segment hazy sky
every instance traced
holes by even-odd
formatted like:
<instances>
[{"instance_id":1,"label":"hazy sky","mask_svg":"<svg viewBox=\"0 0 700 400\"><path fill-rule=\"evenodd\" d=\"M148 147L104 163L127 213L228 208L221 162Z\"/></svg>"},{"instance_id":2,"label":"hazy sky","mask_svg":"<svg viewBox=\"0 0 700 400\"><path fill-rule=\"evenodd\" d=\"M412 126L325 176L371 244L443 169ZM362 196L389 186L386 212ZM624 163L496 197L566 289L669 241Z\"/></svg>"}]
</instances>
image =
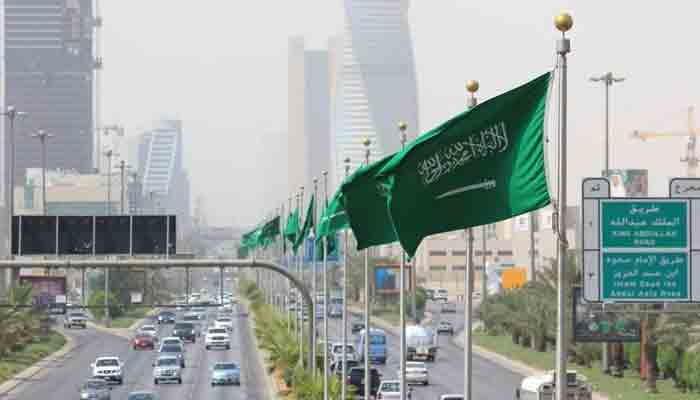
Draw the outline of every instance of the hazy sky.
<instances>
[{"instance_id":1,"label":"hazy sky","mask_svg":"<svg viewBox=\"0 0 700 400\"><path fill-rule=\"evenodd\" d=\"M263 0L247 1L197 0L102 0L104 73L103 98L104 123L123 123L132 135L161 115L175 115L184 120L186 163L192 181L193 198L203 195L211 224L252 223L286 197L287 41L290 35L305 35L312 47L323 47L328 37L343 30L342 0ZM551 18L563 9L574 16L570 62L570 186L569 195L578 198L581 177L598 175L602 167L603 86L588 82L588 77L610 70L628 79L612 89L612 168L650 168L651 195L666 195L668 176L685 175L685 166L679 162L686 142L682 139L659 139L643 143L629 138L634 129L687 130L687 106L700 104L700 57L696 46L700 2L679 0L664 2L621 0L614 1L412 0L409 16L417 66L421 132L463 110L465 103L464 81L477 78L482 83L478 98L487 99L554 66L556 35ZM696 126L700 126L700 111L695 116Z\"/></svg>"}]
</instances>

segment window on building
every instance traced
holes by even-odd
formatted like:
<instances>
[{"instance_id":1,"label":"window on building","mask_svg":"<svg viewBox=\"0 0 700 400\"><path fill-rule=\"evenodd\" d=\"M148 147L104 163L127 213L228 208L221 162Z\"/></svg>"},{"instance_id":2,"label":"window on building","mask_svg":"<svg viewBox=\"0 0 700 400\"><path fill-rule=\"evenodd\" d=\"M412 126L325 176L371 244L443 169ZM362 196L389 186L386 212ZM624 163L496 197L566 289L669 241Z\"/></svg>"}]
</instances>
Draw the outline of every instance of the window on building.
<instances>
[{"instance_id":1,"label":"window on building","mask_svg":"<svg viewBox=\"0 0 700 400\"><path fill-rule=\"evenodd\" d=\"M453 266L452 267L452 271L455 272L460 271L462 272L466 270L466 266L464 265L455 265Z\"/></svg>"},{"instance_id":2,"label":"window on building","mask_svg":"<svg viewBox=\"0 0 700 400\"><path fill-rule=\"evenodd\" d=\"M431 250L429 253L430 256L445 256L447 255L447 251L443 250Z\"/></svg>"},{"instance_id":3,"label":"window on building","mask_svg":"<svg viewBox=\"0 0 700 400\"><path fill-rule=\"evenodd\" d=\"M453 256L466 256L466 251L464 250L453 250L452 253Z\"/></svg>"},{"instance_id":4,"label":"window on building","mask_svg":"<svg viewBox=\"0 0 700 400\"><path fill-rule=\"evenodd\" d=\"M476 256L483 256L484 254L484 252L480 250L476 250L475 253ZM486 256L492 256L493 254L494 253L490 250L487 250L485 253Z\"/></svg>"},{"instance_id":5,"label":"window on building","mask_svg":"<svg viewBox=\"0 0 700 400\"><path fill-rule=\"evenodd\" d=\"M498 250L498 255L501 256L511 256L513 255L513 251L511 250Z\"/></svg>"}]
</instances>

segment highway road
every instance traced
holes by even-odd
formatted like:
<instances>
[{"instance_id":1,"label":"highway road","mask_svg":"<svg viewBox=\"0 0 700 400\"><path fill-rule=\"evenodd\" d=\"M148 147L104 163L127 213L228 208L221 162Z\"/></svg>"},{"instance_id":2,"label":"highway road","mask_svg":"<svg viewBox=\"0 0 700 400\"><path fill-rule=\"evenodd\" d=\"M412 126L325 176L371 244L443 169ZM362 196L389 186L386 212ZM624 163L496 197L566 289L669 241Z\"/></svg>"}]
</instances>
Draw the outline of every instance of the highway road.
<instances>
[{"instance_id":1,"label":"highway road","mask_svg":"<svg viewBox=\"0 0 700 400\"><path fill-rule=\"evenodd\" d=\"M464 356L463 349L453 344L450 335L441 335L439 339L439 347L437 361L427 363L430 377L430 386L413 386L413 400L437 400L443 394L463 392L464 372ZM473 362L473 395L475 399L513 399L515 390L521 381L522 377L485 358L474 355ZM398 379L400 338L388 332L389 358L386 365L377 365L384 379ZM434 312L434 323L437 324L441 318L453 322L455 329L455 334L463 329L463 307L459 305L456 313L444 314L439 313L439 307L431 304L428 309ZM341 341L342 319L329 319L330 339ZM356 343L357 337L348 332L348 337ZM362 321L359 316L353 315L351 321L357 320ZM319 319L320 331L322 333L322 321Z\"/></svg>"},{"instance_id":2,"label":"highway road","mask_svg":"<svg viewBox=\"0 0 700 400\"><path fill-rule=\"evenodd\" d=\"M112 400L125 400L129 392L139 390L152 390L158 393L161 400L265 400L263 375L257 361L257 351L252 345L252 340L246 316L235 319L231 350L204 350L204 336L195 344L187 344L186 361L182 385L167 383L154 385L152 375L152 363L156 354L152 351L132 351L130 344L126 339L91 329L83 330L71 330L67 333L76 339L77 347L65 357L27 382L23 383L5 396L0 396L1 400L29 400L48 399L61 400L78 399L78 388L90 374L90 365L97 356L114 355L119 356L125 363L125 382L122 386L113 385ZM241 365L241 386L221 386L211 387L209 366L218 361L234 361ZM160 337L168 336L172 330L172 325L166 325L161 328L159 333ZM213 309L208 318L215 316Z\"/></svg>"}]
</instances>

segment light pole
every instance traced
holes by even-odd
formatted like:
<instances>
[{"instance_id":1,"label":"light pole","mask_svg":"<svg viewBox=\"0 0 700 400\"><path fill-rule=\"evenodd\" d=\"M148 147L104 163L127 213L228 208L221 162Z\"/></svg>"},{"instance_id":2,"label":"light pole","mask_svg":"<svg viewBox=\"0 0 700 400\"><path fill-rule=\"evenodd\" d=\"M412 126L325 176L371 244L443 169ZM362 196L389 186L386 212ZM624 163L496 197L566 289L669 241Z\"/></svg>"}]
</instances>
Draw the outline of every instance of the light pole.
<instances>
[{"instance_id":1,"label":"light pole","mask_svg":"<svg viewBox=\"0 0 700 400\"><path fill-rule=\"evenodd\" d=\"M98 171L102 171L101 156L103 155L102 151L101 142L101 136L99 131L102 131L103 136L109 136L110 132L112 132L119 137L124 137L124 129L121 125L113 124L111 125L105 125L98 129L97 140L97 148L98 150L97 155L98 159L97 161Z\"/></svg>"},{"instance_id":2,"label":"light pole","mask_svg":"<svg viewBox=\"0 0 700 400\"><path fill-rule=\"evenodd\" d=\"M406 400L406 332L405 309L405 265L406 261L405 252L401 250L399 285L399 292L400 296L399 300L400 326L400 372L399 376L400 390L400 400ZM404 149L407 139L406 133L407 125L403 120L398 126L400 133L401 148ZM418 317L414 315L414 320Z\"/></svg>"},{"instance_id":3,"label":"light pole","mask_svg":"<svg viewBox=\"0 0 700 400\"><path fill-rule=\"evenodd\" d=\"M112 208L111 203L111 196L112 170L111 165L112 158L119 155L111 149L103 153L107 158L107 189L106 212L107 215L111 215Z\"/></svg>"},{"instance_id":4,"label":"light pole","mask_svg":"<svg viewBox=\"0 0 700 400\"><path fill-rule=\"evenodd\" d=\"M371 336L370 333L370 286L369 259L369 249L364 249L364 322L364 341L363 339L364 381L365 385L364 392L366 397L369 398L371 393L370 368L371 365L369 357L369 344ZM365 148L365 165L369 166L370 150L371 141L369 138L365 138L362 143Z\"/></svg>"},{"instance_id":5,"label":"light pole","mask_svg":"<svg viewBox=\"0 0 700 400\"><path fill-rule=\"evenodd\" d=\"M129 173L129 175L132 179L133 183L133 206L130 201L130 211L132 208L135 214L140 214L141 201L140 200L142 196L141 193L141 187L138 183L138 173L134 171Z\"/></svg>"},{"instance_id":6,"label":"light pole","mask_svg":"<svg viewBox=\"0 0 700 400\"><path fill-rule=\"evenodd\" d=\"M126 170L130 169L132 167L129 165L127 165L125 160L121 160L119 164L121 181L120 182L121 190L120 203L121 215L125 215L125 193L126 195L125 187L126 179L125 174Z\"/></svg>"},{"instance_id":7,"label":"light pole","mask_svg":"<svg viewBox=\"0 0 700 400\"><path fill-rule=\"evenodd\" d=\"M10 259L13 259L12 249L13 237L12 229L14 212L14 188L16 156L15 153L15 123L17 119L25 116L28 114L18 110L13 106L8 106L2 116L6 117L9 122L9 150L10 154L9 177L8 213L9 217L8 229L9 247L9 255ZM12 283L18 283L20 268L12 268Z\"/></svg>"},{"instance_id":8,"label":"light pole","mask_svg":"<svg viewBox=\"0 0 700 400\"><path fill-rule=\"evenodd\" d=\"M55 136L43 130L39 130L38 132L31 135L31 137L39 139L41 146L41 152L42 174L42 214L47 216L46 186L47 187L46 177L47 161L47 153L46 148L48 139Z\"/></svg>"},{"instance_id":9,"label":"light pole","mask_svg":"<svg viewBox=\"0 0 700 400\"><path fill-rule=\"evenodd\" d=\"M465 325L464 332L465 336L464 347L464 362L465 366L464 375L464 400L471 400L472 390L472 303L474 258L473 251L473 247L474 237L472 228L468 228L465 233L467 243L464 289L464 315ZM475 107L477 103L475 95L479 88L479 82L474 80L469 80L465 86L469 94L467 105L468 109Z\"/></svg>"},{"instance_id":10,"label":"light pole","mask_svg":"<svg viewBox=\"0 0 700 400\"><path fill-rule=\"evenodd\" d=\"M559 148L559 180L557 201L558 255L557 266L558 270L557 307L556 368L556 399L567 399L567 384L566 363L567 359L566 326L566 301L565 294L567 245L566 221L567 159L567 55L570 51L570 41L566 36L566 32L570 30L573 25L573 19L569 14L563 13L555 17L555 26L563 34L556 44L558 76L559 80L559 124L558 128Z\"/></svg>"},{"instance_id":11,"label":"light pole","mask_svg":"<svg viewBox=\"0 0 700 400\"><path fill-rule=\"evenodd\" d=\"M348 261L348 241L349 237L347 227L344 231L344 242L343 265L343 276L342 274L343 286L342 335L343 352L342 355L342 369L343 367L341 383L342 388L341 400L346 400L347 394L347 386L345 377L347 377L347 359L346 355L347 343L347 289L348 281L347 277ZM349 175L351 158L347 157L344 159L345 169L345 180Z\"/></svg>"},{"instance_id":12,"label":"light pole","mask_svg":"<svg viewBox=\"0 0 700 400\"><path fill-rule=\"evenodd\" d=\"M588 78L592 82L602 82L605 89L605 121L604 144L604 174L607 176L610 166L609 160L610 160L609 140L610 136L609 121L609 91L613 83L619 83L626 79L622 77L615 77L612 72L608 72L600 76Z\"/></svg>"}]
</instances>

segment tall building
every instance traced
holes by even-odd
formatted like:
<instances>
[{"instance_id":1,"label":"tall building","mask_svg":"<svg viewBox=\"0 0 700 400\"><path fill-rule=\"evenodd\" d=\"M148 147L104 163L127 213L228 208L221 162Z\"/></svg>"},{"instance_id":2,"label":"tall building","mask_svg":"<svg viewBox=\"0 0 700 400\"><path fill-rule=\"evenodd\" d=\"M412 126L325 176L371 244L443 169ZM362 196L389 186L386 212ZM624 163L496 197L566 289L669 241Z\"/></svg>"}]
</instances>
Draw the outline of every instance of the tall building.
<instances>
[{"instance_id":1,"label":"tall building","mask_svg":"<svg viewBox=\"0 0 700 400\"><path fill-rule=\"evenodd\" d=\"M142 214L160 214L165 213L177 215L178 237L181 238L191 225L190 185L188 176L183 164L183 134L181 121L172 119L163 119L156 122L151 130L142 133L140 138L138 159L139 169L138 176L141 181L142 196L144 205L140 210Z\"/></svg>"},{"instance_id":2,"label":"tall building","mask_svg":"<svg viewBox=\"0 0 700 400\"><path fill-rule=\"evenodd\" d=\"M299 186L304 185L307 194L311 190L313 177L321 178L322 171L330 171L331 163L331 144L330 131L331 127L330 96L331 79L329 56L327 50L307 50L303 37L293 37L289 39L288 118L288 186L290 191L298 191Z\"/></svg>"},{"instance_id":3,"label":"tall building","mask_svg":"<svg viewBox=\"0 0 700 400\"><path fill-rule=\"evenodd\" d=\"M335 41L335 52L343 58L338 63L334 88L332 160L337 182L341 182L344 175L344 159L349 156L353 170L363 162L365 154L361 139L367 136L371 141L371 162L400 149L400 137L397 126L399 121L406 121L411 138L419 131L418 116L417 86L412 43L407 16L409 0L344 0L345 16L345 33L342 38Z\"/></svg>"},{"instance_id":4,"label":"tall building","mask_svg":"<svg viewBox=\"0 0 700 400\"><path fill-rule=\"evenodd\" d=\"M74 170L81 173L93 172L93 71L95 64L93 53L93 33L95 22L93 17L92 0L5 0L3 10L5 14L4 27L6 97L5 104L14 106L30 115L16 124L16 182L21 182L27 168L41 166L41 147L38 141L30 137L30 133L42 129L54 135L48 143L47 161L48 169Z\"/></svg>"}]
</instances>

